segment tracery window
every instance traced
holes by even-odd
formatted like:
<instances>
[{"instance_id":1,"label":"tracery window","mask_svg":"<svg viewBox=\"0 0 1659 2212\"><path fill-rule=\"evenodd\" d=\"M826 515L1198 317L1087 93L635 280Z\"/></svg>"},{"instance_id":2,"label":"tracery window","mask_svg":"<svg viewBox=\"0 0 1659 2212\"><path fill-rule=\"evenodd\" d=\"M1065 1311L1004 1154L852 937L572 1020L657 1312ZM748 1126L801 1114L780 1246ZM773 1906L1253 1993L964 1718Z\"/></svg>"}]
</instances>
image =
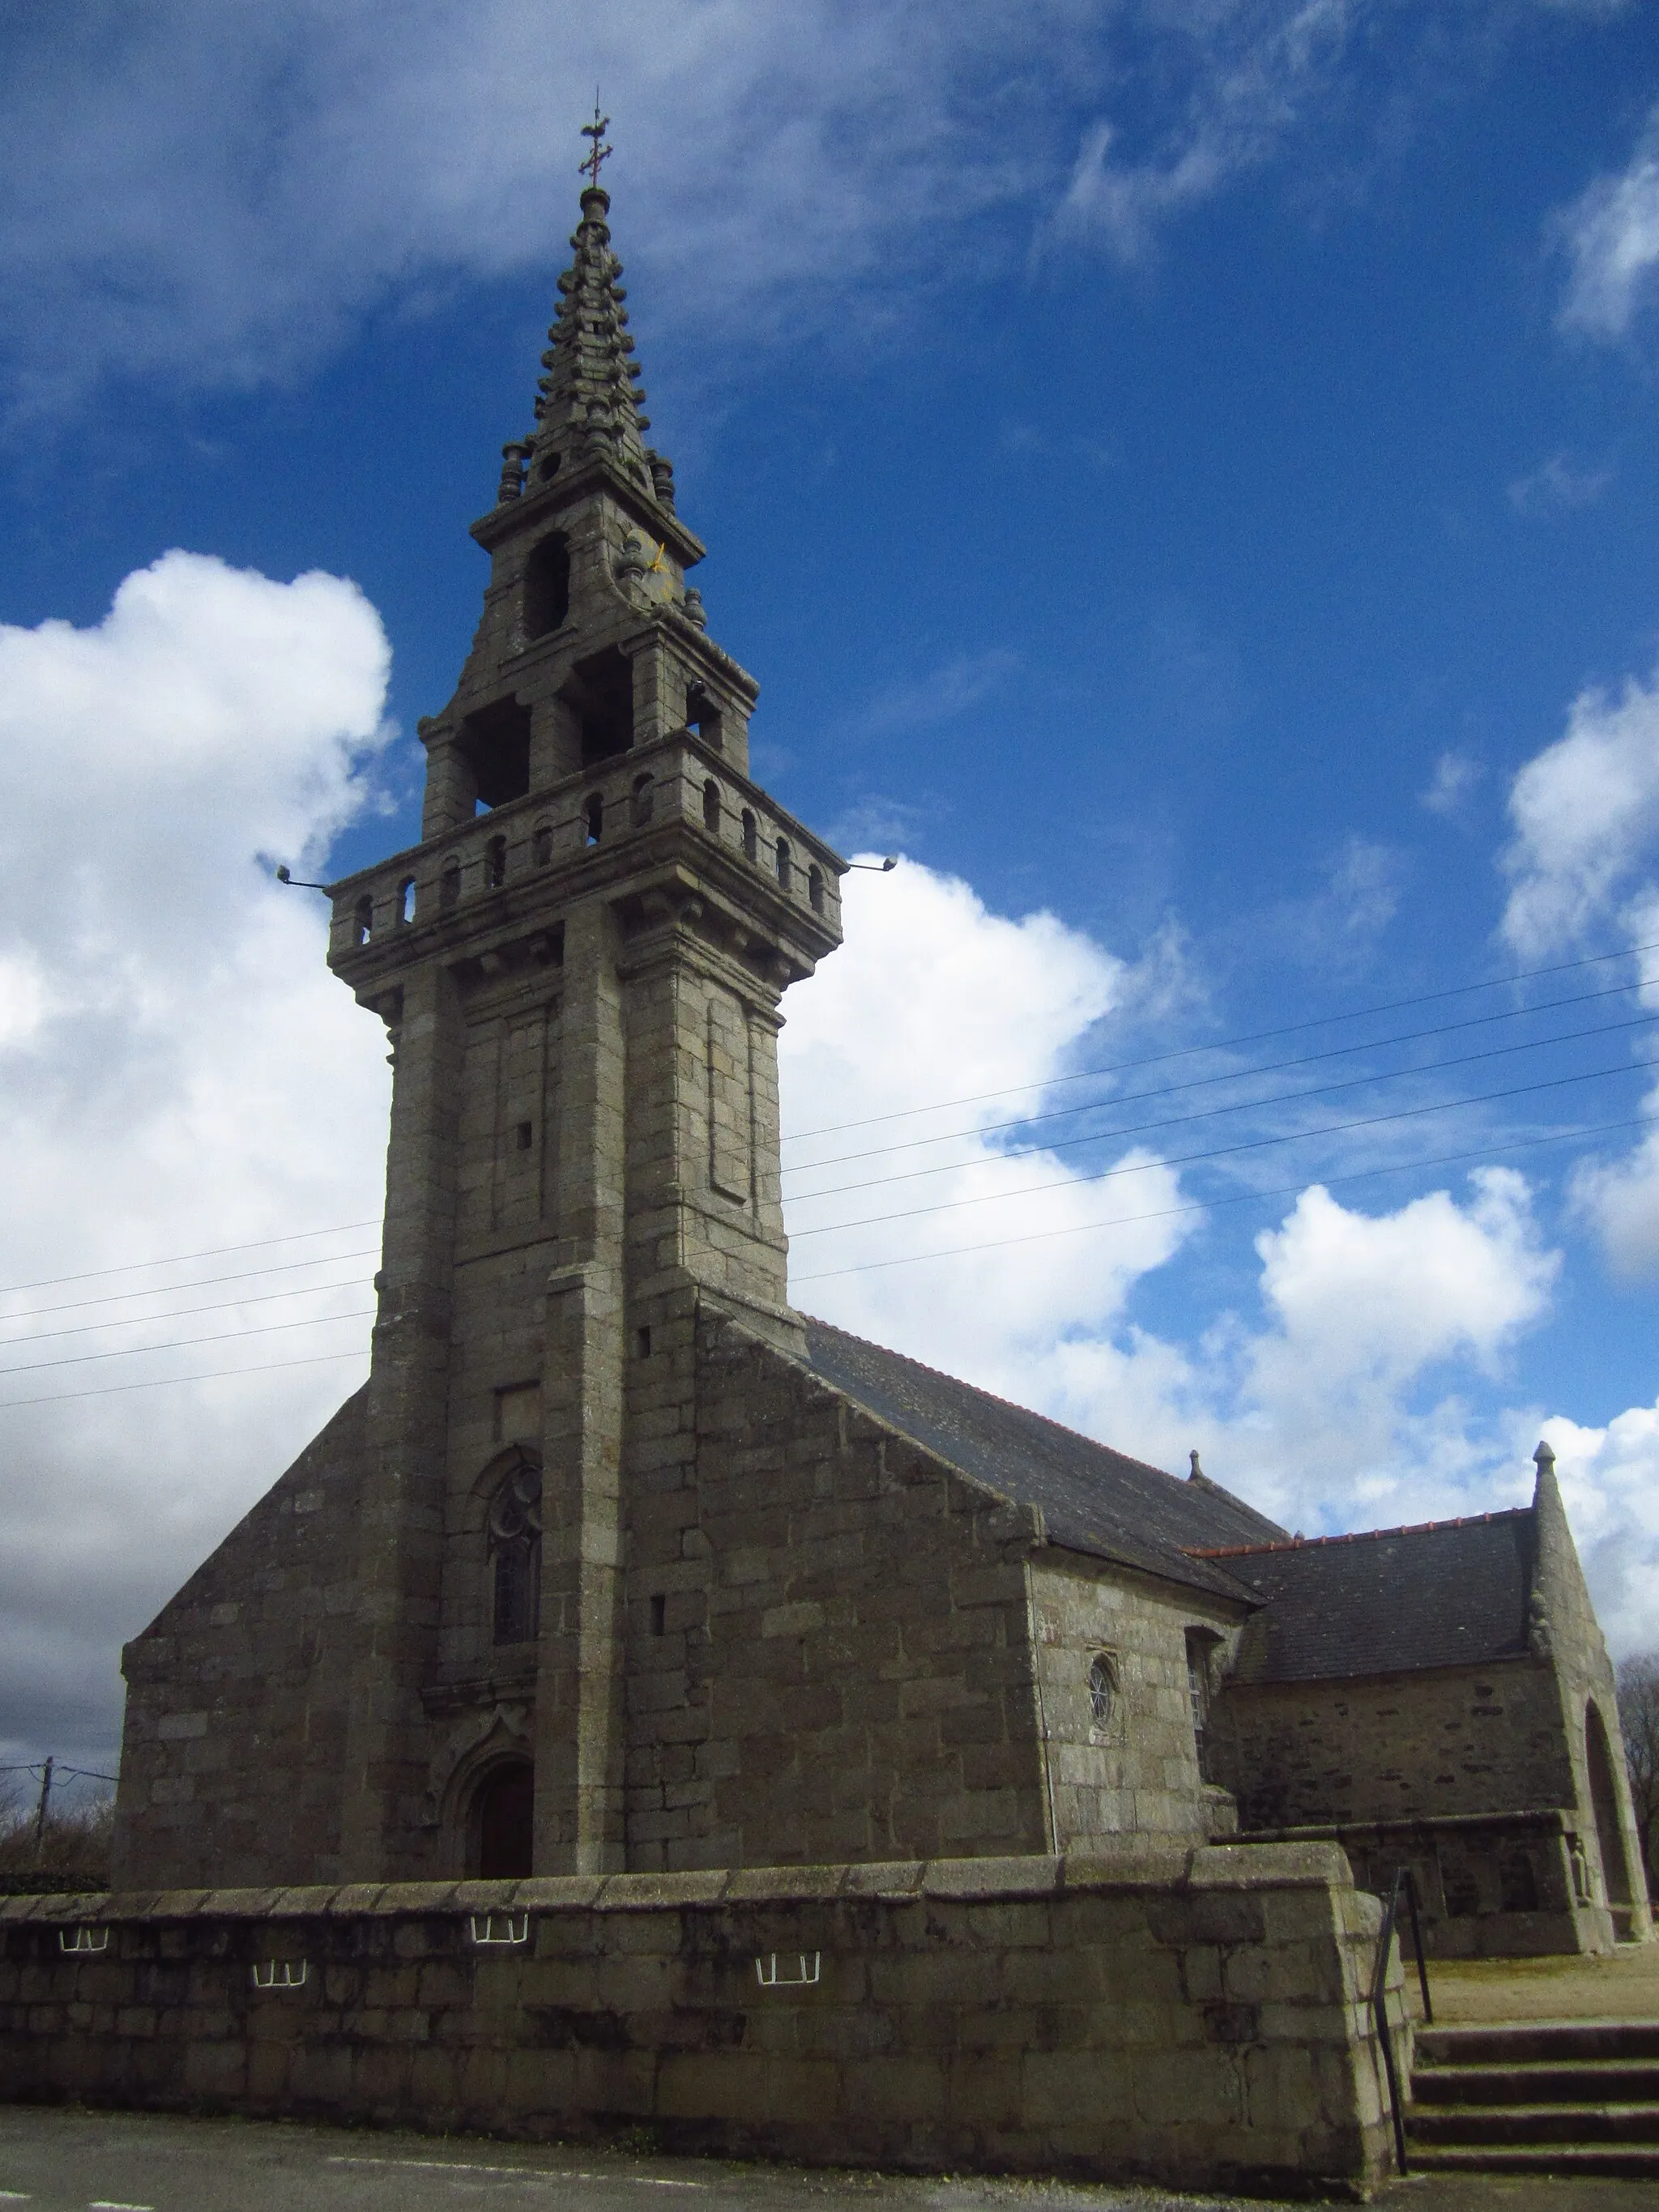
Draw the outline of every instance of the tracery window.
<instances>
[{"instance_id":1,"label":"tracery window","mask_svg":"<svg viewBox=\"0 0 1659 2212\"><path fill-rule=\"evenodd\" d=\"M541 1532L541 1475L539 1468L522 1457L499 1486L489 1512L488 1527L493 1597L493 1642L498 1645L532 1641L538 1632Z\"/></svg>"}]
</instances>

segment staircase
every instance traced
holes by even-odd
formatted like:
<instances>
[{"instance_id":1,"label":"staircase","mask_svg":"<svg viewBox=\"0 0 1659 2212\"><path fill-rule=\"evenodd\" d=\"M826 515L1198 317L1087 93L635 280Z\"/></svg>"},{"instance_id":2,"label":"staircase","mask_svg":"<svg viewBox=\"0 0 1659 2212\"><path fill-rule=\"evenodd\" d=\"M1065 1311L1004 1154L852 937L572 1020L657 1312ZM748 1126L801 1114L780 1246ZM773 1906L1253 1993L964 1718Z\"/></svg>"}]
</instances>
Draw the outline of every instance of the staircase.
<instances>
[{"instance_id":1,"label":"staircase","mask_svg":"<svg viewBox=\"0 0 1659 2212\"><path fill-rule=\"evenodd\" d=\"M1601 2175L1659 2179L1659 2021L1567 2022L1419 2028L1406 2128L1413 2170Z\"/></svg>"}]
</instances>

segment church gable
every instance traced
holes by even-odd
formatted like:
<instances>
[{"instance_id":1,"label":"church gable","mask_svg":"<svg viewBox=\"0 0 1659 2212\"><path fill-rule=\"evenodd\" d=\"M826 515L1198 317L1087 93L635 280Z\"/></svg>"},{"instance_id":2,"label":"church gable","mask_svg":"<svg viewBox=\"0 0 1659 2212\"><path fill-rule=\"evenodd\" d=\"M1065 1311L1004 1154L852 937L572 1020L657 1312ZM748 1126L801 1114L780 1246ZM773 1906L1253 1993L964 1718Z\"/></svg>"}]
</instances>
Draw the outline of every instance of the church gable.
<instances>
[{"instance_id":1,"label":"church gable","mask_svg":"<svg viewBox=\"0 0 1659 2212\"><path fill-rule=\"evenodd\" d=\"M796 1360L704 1304L696 1332L696 1460L684 1486L638 1505L629 1528L631 1649L628 1759L629 1863L670 1868L1004 1854L1050 1849L1035 1710L1024 1556L1039 1536L1034 1517L900 1437Z\"/></svg>"},{"instance_id":2,"label":"church gable","mask_svg":"<svg viewBox=\"0 0 1659 2212\"><path fill-rule=\"evenodd\" d=\"M222 1883L230 1869L241 1882L315 1881L337 1849L359 1514L367 1454L364 1390L356 1392L122 1655L129 1689L118 1804L116 1881L123 1887Z\"/></svg>"}]
</instances>

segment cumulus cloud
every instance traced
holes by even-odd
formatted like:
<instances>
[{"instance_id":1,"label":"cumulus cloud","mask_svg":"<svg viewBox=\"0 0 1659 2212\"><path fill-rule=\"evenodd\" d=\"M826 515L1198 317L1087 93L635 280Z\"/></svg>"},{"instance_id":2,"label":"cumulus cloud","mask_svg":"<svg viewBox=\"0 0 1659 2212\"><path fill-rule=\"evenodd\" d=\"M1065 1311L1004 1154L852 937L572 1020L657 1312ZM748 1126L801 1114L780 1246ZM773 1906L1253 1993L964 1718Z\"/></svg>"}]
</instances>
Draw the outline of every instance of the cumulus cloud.
<instances>
[{"instance_id":1,"label":"cumulus cloud","mask_svg":"<svg viewBox=\"0 0 1659 2212\"><path fill-rule=\"evenodd\" d=\"M1549 1311L1564 1261L1542 1237L1527 1179L1495 1165L1378 1212L1346 1206L1315 1184L1256 1239L1254 1297L1205 1311L1201 1276L1182 1278L1190 1332L1150 1329L1138 1315L1148 1277L1194 1266L1188 1243L1209 1219L1167 1164L1139 1152L1115 1163L1135 1172L1091 1186L1058 1154L1007 1160L988 1124L1024 1107L1110 1031L1132 995L1133 971L1044 915L1014 921L990 913L968 887L910 863L891 878L850 879L846 947L788 1000L783 1056L786 1127L798 1133L786 1157L803 1162L959 1130L945 1176L791 1205L793 1294L802 1307L1161 1464L1179 1468L1196 1445L1210 1471L1288 1525L1315 1532L1477 1512L1522 1502L1531 1490L1530 1451L1547 1409L1526 1401L1517 1356ZM1590 1463L1571 1501L1576 1519L1595 1532L1592 1584L1624 1623L1640 1593L1659 1596L1659 1542L1632 1502L1652 1419L1638 1410L1612 1425L1626 1457ZM913 1150L791 1177L795 1190L896 1173L938 1155ZM822 1222L966 1200L947 1211L811 1235ZM954 1255L911 1265L869 1265L932 1251Z\"/></svg>"},{"instance_id":2,"label":"cumulus cloud","mask_svg":"<svg viewBox=\"0 0 1659 2212\"><path fill-rule=\"evenodd\" d=\"M1588 1159L1578 1164L1571 1180L1571 1195L1577 1208L1598 1237L1614 1273L1631 1279L1659 1273L1659 1132L1647 1135L1624 1159L1609 1162ZM1647 1111L1659 1115L1659 1092L1647 1100Z\"/></svg>"},{"instance_id":3,"label":"cumulus cloud","mask_svg":"<svg viewBox=\"0 0 1659 2212\"><path fill-rule=\"evenodd\" d=\"M1010 1382L1022 1350L1116 1315L1128 1285L1176 1251L1192 1218L1165 1212L1182 1203L1176 1176L1145 1153L1126 1154L1119 1164L1135 1170L1103 1191L1046 1151L1011 1158L988 1126L1032 1108L1089 1032L1125 995L1125 964L1046 912L1013 920L990 913L966 884L906 860L892 875L854 875L846 881L847 942L808 986L790 994L780 1055L787 1127L785 1191L792 1238L792 1278L803 1306L938 1364ZM921 1250L955 1255L922 1267L881 1264ZM1164 1212L1082 1237L1081 1224ZM1009 1247L1000 1240L1041 1233L1042 1241Z\"/></svg>"},{"instance_id":4,"label":"cumulus cloud","mask_svg":"<svg viewBox=\"0 0 1659 2212\"><path fill-rule=\"evenodd\" d=\"M119 1717L114 1644L139 1628L362 1373L375 1230L307 1241L295 1232L373 1222L379 1209L387 1080L383 1035L325 971L323 902L274 884L259 853L284 853L311 874L337 830L365 803L365 769L380 742L388 654L378 616L351 584L316 574L284 584L173 552L125 580L100 625L0 629L0 1074L9 1139L0 1214L9 1289L0 1296L0 1420L7 1475L0 1524L0 1675L9 1688L0 1736L102 1764ZM129 1390L128 1382L261 1367L261 1375ZM179 1267L134 1266L164 1255L217 1253ZM172 1342L180 1348L136 1359L106 1354Z\"/></svg>"},{"instance_id":5,"label":"cumulus cloud","mask_svg":"<svg viewBox=\"0 0 1659 2212\"><path fill-rule=\"evenodd\" d=\"M1624 1411L1603 1426L1582 1425L1561 1416L1546 1420L1541 1430L1556 1455L1558 1479L1604 1631L1615 1653L1653 1649L1656 1580L1659 1578L1659 1407L1658 1403Z\"/></svg>"},{"instance_id":6,"label":"cumulus cloud","mask_svg":"<svg viewBox=\"0 0 1659 2212\"><path fill-rule=\"evenodd\" d=\"M1655 109L1624 172L1595 179L1577 200L1554 218L1554 234L1570 260L1569 281L1559 318L1563 325L1602 340L1620 338L1653 295L1659 271L1659 109Z\"/></svg>"},{"instance_id":7,"label":"cumulus cloud","mask_svg":"<svg viewBox=\"0 0 1659 2212\"><path fill-rule=\"evenodd\" d=\"M1531 960L1585 940L1594 930L1619 919L1620 906L1634 908L1659 835L1659 682L1646 685L1631 679L1616 699L1600 689L1587 689L1571 705L1566 733L1528 762L1515 778L1508 804L1514 836L1501 860L1511 885L1502 923L1503 934L1519 956Z\"/></svg>"}]
</instances>

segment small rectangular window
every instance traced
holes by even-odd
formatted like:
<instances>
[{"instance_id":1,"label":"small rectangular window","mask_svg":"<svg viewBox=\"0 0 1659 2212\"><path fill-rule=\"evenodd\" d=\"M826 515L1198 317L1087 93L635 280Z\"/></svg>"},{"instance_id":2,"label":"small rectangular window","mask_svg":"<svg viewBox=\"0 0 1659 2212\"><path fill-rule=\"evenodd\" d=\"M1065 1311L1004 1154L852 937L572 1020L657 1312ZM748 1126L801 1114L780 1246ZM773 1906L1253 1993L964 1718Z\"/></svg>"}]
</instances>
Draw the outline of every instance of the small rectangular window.
<instances>
[{"instance_id":1,"label":"small rectangular window","mask_svg":"<svg viewBox=\"0 0 1659 2212\"><path fill-rule=\"evenodd\" d=\"M642 1359L650 1358L652 1354L652 1331L648 1326L642 1326L637 1329L637 1340L638 1356Z\"/></svg>"},{"instance_id":2,"label":"small rectangular window","mask_svg":"<svg viewBox=\"0 0 1659 2212\"><path fill-rule=\"evenodd\" d=\"M521 1121L516 1126L515 1136L517 1149L522 1152L529 1151L532 1147L533 1138L533 1123L529 1121Z\"/></svg>"},{"instance_id":3,"label":"small rectangular window","mask_svg":"<svg viewBox=\"0 0 1659 2212\"><path fill-rule=\"evenodd\" d=\"M654 1593L650 1599L650 1613L651 1633L659 1638L665 1633L665 1595Z\"/></svg>"}]
</instances>

